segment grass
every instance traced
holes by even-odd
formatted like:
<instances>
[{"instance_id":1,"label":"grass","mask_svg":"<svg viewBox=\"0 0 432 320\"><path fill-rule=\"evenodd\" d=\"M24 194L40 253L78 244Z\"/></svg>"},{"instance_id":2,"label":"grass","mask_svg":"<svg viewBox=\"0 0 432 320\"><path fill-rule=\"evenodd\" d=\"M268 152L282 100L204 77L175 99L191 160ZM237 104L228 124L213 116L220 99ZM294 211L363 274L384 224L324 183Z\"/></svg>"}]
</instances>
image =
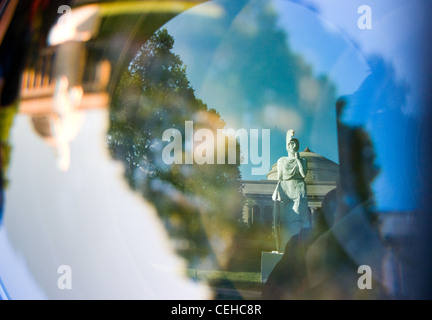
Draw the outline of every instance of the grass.
<instances>
[{"instance_id":1,"label":"grass","mask_svg":"<svg viewBox=\"0 0 432 320\"><path fill-rule=\"evenodd\" d=\"M219 292L218 295L220 299L228 299L232 298L237 299L251 299L259 297L263 284L261 281L261 276L260 272L243 272L223 271L188 269L188 274L190 277L199 281L206 282L214 289Z\"/></svg>"},{"instance_id":2,"label":"grass","mask_svg":"<svg viewBox=\"0 0 432 320\"><path fill-rule=\"evenodd\" d=\"M221 279L225 279L234 282L261 282L260 277L260 272L243 272L221 271L210 271L206 270L188 269L188 275L193 278L200 280L208 280L208 281Z\"/></svg>"}]
</instances>

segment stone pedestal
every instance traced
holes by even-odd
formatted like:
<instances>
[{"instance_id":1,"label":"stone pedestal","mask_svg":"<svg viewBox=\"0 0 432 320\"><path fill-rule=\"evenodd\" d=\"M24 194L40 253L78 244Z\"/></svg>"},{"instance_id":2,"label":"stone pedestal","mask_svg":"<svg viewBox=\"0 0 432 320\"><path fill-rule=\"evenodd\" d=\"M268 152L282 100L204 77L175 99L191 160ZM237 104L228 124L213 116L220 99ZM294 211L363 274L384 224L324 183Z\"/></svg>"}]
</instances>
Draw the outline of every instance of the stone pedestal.
<instances>
[{"instance_id":1,"label":"stone pedestal","mask_svg":"<svg viewBox=\"0 0 432 320\"><path fill-rule=\"evenodd\" d=\"M261 282L265 283L267 280L270 274L273 270L276 265L281 259L283 255L283 253L273 252L262 252L261 261Z\"/></svg>"}]
</instances>

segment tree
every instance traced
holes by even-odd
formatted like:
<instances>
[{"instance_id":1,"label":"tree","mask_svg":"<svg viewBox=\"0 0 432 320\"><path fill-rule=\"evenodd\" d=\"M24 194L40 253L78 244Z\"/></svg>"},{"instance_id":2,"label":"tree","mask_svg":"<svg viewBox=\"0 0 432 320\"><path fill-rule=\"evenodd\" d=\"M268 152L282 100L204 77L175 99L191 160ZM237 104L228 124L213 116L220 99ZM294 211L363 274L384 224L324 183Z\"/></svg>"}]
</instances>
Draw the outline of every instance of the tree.
<instances>
[{"instance_id":1,"label":"tree","mask_svg":"<svg viewBox=\"0 0 432 320\"><path fill-rule=\"evenodd\" d=\"M226 125L218 113L196 97L186 75L186 68L179 56L172 52L174 40L164 28L154 34L141 48L121 78L114 93L110 109L110 120L108 134L108 145L112 156L123 163L125 170L125 177L132 189L140 193L154 204L180 254L187 258L191 265L199 264L202 258L214 257L222 265L229 257L228 253L240 215L243 202L239 166L240 160L235 164L208 164L165 164L162 160L162 151L167 142L162 141L163 132L171 127L177 129L185 136L185 121L193 120L195 128L206 128L215 132ZM183 151L187 147L186 142L183 138L182 143ZM239 160L239 147L237 143L237 159Z\"/></svg>"}]
</instances>

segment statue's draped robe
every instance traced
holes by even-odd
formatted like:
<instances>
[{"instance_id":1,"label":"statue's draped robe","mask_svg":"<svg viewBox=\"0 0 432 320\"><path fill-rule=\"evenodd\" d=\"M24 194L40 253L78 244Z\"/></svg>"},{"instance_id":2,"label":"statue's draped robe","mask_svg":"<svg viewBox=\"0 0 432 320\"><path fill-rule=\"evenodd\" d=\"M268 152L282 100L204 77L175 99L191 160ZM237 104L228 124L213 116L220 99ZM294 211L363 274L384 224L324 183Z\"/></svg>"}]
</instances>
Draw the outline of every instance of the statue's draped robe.
<instances>
[{"instance_id":1,"label":"statue's draped robe","mask_svg":"<svg viewBox=\"0 0 432 320\"><path fill-rule=\"evenodd\" d=\"M282 157L277 161L278 183L272 197L275 202L274 211L274 229L276 240L276 245L279 252L283 251L288 240L294 235L299 233L301 229L310 227L309 220L309 212L307 198L306 186L304 179L300 173L296 159L287 157ZM304 174L307 174L307 160L301 157L300 160L302 164Z\"/></svg>"}]
</instances>

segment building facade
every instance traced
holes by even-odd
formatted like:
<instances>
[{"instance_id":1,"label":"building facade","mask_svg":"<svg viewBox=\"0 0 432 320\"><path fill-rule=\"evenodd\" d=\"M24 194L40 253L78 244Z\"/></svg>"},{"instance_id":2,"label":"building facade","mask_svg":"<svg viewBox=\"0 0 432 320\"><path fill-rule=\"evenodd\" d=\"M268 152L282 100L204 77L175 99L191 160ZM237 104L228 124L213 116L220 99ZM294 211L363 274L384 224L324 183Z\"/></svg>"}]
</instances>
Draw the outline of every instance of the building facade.
<instances>
[{"instance_id":1,"label":"building facade","mask_svg":"<svg viewBox=\"0 0 432 320\"><path fill-rule=\"evenodd\" d=\"M243 181L243 192L246 198L243 210L243 221L249 226L259 226L271 232L273 220L273 209L274 203L272 199L272 195L277 183L277 169L275 163L267 175L267 180L262 180L252 181L254 180ZM308 171L305 179L308 197L308 206L310 210L310 218L311 224L313 227L314 215L317 209L320 208L325 195L336 187L339 177L339 165L332 161L322 156L311 151L307 148L304 152L300 152L300 156L306 158L308 162Z\"/></svg>"}]
</instances>

